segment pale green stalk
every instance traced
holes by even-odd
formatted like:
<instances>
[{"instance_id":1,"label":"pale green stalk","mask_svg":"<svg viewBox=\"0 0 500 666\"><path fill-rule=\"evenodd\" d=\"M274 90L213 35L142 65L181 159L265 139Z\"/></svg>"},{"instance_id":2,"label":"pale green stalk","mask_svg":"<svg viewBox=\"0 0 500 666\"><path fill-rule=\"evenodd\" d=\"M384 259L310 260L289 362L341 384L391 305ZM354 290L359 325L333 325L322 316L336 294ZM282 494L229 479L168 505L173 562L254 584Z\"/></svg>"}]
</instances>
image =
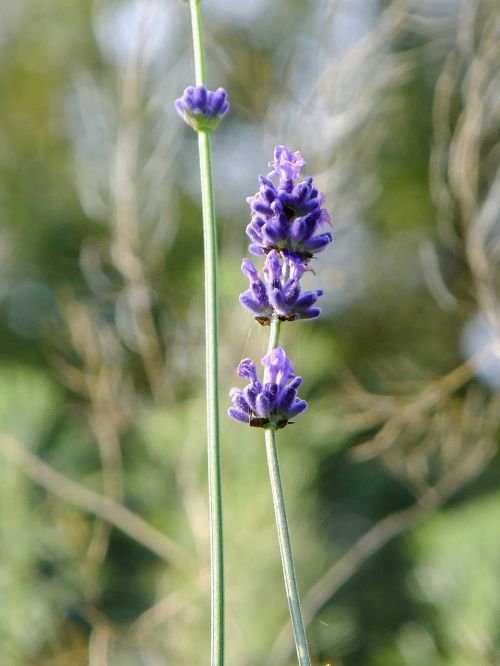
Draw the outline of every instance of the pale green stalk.
<instances>
[{"instance_id":1,"label":"pale green stalk","mask_svg":"<svg viewBox=\"0 0 500 666\"><path fill-rule=\"evenodd\" d=\"M204 239L205 289L206 377L207 413L207 440L210 520L211 588L211 666L224 666L224 578L220 452L218 365L217 258L217 237L212 178L212 166L210 133L206 131L198 131L198 136ZM200 0L190 0L190 4L193 39L196 85L206 85L202 22Z\"/></svg>"},{"instance_id":2,"label":"pale green stalk","mask_svg":"<svg viewBox=\"0 0 500 666\"><path fill-rule=\"evenodd\" d=\"M304 624L302 614L291 545L285 506L284 496L280 472L275 428L270 427L265 430L266 451L278 537L283 572L288 603L299 666L311 666ZM281 322L274 318L271 324L268 352L278 347Z\"/></svg>"}]
</instances>

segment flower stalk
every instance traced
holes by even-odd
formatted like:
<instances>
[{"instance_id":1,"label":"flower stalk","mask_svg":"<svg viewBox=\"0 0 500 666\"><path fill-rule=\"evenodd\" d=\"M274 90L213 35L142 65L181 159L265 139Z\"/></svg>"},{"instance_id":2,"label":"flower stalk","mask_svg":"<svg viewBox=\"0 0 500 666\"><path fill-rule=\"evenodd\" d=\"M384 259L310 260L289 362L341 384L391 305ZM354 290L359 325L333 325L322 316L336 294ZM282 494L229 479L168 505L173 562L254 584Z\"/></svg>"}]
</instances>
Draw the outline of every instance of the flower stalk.
<instances>
[{"instance_id":1,"label":"flower stalk","mask_svg":"<svg viewBox=\"0 0 500 666\"><path fill-rule=\"evenodd\" d=\"M296 395L302 379L295 375L292 363L279 343L281 323L315 318L321 314L316 302L323 290L301 291L300 279L309 268L309 262L332 241L329 214L323 206L324 196L314 187L312 178L300 180L304 160L299 152L292 153L286 146L276 146L270 174L259 177L260 189L254 196L247 199L251 210L251 220L246 229L250 242L249 249L252 254L266 256L261 272L247 259L243 260L242 271L250 281L250 286L240 297L240 303L253 314L259 324L270 327L268 351L261 361L265 369L262 384L258 379L256 365L249 359L243 359L238 368L238 375L249 379L249 384L242 389L234 387L230 393L233 405L228 411L229 416L237 421L265 429L266 451L285 587L297 653L299 666L311 666L299 596L281 479L276 436L276 431L287 426L291 420L307 408L307 403Z\"/></svg>"},{"instance_id":2,"label":"flower stalk","mask_svg":"<svg viewBox=\"0 0 500 666\"><path fill-rule=\"evenodd\" d=\"M278 453L276 439L276 431L273 426L265 430L266 451L277 531L280 552L286 592L299 666L310 666L311 664L301 607L296 576L285 505L283 489L281 479Z\"/></svg>"},{"instance_id":3,"label":"flower stalk","mask_svg":"<svg viewBox=\"0 0 500 666\"><path fill-rule=\"evenodd\" d=\"M218 362L217 241L212 182L211 151L210 137L208 131L198 133L204 236L205 306L206 368L207 434L207 444L209 495L211 571L211 666L222 666L224 662L224 571L223 548L223 526L220 457L219 390L218 375Z\"/></svg>"},{"instance_id":4,"label":"flower stalk","mask_svg":"<svg viewBox=\"0 0 500 666\"><path fill-rule=\"evenodd\" d=\"M218 373L218 316L217 235L213 188L211 146L210 134L228 109L226 94L221 88L214 93L206 90L205 58L200 0L189 0L192 29L196 88L188 88L181 99L176 101L177 110L198 134L199 161L201 186L204 248L206 365L207 445L210 525L211 593L211 666L224 666L224 577L223 530L220 455L219 392Z\"/></svg>"},{"instance_id":5,"label":"flower stalk","mask_svg":"<svg viewBox=\"0 0 500 666\"><path fill-rule=\"evenodd\" d=\"M289 611L294 636L299 666L305 666L311 665L297 582L285 504L284 493L281 478L275 427L265 429L265 436L266 452L276 525L283 573ZM271 322L268 349L268 353L277 348L279 342L281 322L277 317Z\"/></svg>"}]
</instances>

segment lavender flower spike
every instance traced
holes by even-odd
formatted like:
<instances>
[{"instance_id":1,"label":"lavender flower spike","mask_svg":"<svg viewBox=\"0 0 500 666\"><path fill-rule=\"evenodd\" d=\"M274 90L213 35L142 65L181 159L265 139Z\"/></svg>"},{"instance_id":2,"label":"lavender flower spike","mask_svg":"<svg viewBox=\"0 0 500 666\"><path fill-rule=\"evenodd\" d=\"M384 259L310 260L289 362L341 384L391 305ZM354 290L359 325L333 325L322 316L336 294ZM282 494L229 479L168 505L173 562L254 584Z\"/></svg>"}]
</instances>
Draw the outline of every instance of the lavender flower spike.
<instances>
[{"instance_id":1,"label":"lavender flower spike","mask_svg":"<svg viewBox=\"0 0 500 666\"><path fill-rule=\"evenodd\" d=\"M302 294L299 281L305 270L303 262L296 257L282 257L273 249L267 255L261 277L251 261L244 259L242 263L242 271L250 281L250 288L240 295L240 303L255 316L256 321L263 325L269 325L274 317L281 321L292 321L300 319L310 319L318 317L321 311L319 307L313 307L318 297L322 295L322 290L307 291Z\"/></svg>"},{"instance_id":2,"label":"lavender flower spike","mask_svg":"<svg viewBox=\"0 0 500 666\"><path fill-rule=\"evenodd\" d=\"M307 408L307 402L297 397L297 389L303 379L295 376L293 366L282 348L275 348L260 360L265 369L264 374L264 384L260 383L257 377L256 366L250 359L243 359L238 368L238 375L247 378L250 382L244 389L234 388L229 392L234 406L228 409L228 413L231 418L254 427L272 427L277 429L285 427L291 418L296 416Z\"/></svg>"},{"instance_id":3,"label":"lavender flower spike","mask_svg":"<svg viewBox=\"0 0 500 666\"><path fill-rule=\"evenodd\" d=\"M183 120L197 131L213 131L217 126L222 118L229 109L229 105L226 92L223 88L219 88L215 91L209 91L203 86L189 86L185 90L182 96L174 102L177 111Z\"/></svg>"},{"instance_id":4,"label":"lavender flower spike","mask_svg":"<svg viewBox=\"0 0 500 666\"><path fill-rule=\"evenodd\" d=\"M251 222L247 227L246 232L252 242L249 247L251 252L258 255L267 254L270 250L274 249L287 256L296 256L306 263L332 241L332 234L328 228L330 224L330 217L323 205L325 197L312 185L314 179L310 178L297 182L305 162L299 152L292 153L286 146L277 146L274 155L274 161L270 163L273 168L268 177L260 176L260 189L254 196L247 199L252 212ZM279 178L277 186L270 178Z\"/></svg>"}]
</instances>

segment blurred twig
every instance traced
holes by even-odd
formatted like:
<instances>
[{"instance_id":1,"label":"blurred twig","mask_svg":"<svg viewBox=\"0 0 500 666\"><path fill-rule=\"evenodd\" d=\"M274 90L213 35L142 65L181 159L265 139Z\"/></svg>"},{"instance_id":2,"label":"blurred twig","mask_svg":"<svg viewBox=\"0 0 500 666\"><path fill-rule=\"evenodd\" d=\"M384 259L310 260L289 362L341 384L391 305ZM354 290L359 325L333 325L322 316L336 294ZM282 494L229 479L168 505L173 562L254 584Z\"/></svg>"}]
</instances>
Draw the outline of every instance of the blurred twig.
<instances>
[{"instance_id":1,"label":"blurred twig","mask_svg":"<svg viewBox=\"0 0 500 666\"><path fill-rule=\"evenodd\" d=\"M114 500L99 494L65 477L26 449L18 440L8 434L0 433L1 452L10 460L19 466L30 479L58 497L63 501L67 502L108 522L148 549L155 553L162 559L183 570L189 569L192 564L192 557L176 543L150 525L141 518Z\"/></svg>"},{"instance_id":2,"label":"blurred twig","mask_svg":"<svg viewBox=\"0 0 500 666\"><path fill-rule=\"evenodd\" d=\"M417 395L405 398L370 394L361 387L352 376L345 385L348 390L348 394L353 403L364 412L356 422L358 429L383 425L374 438L353 448L351 454L355 460L366 460L382 453L394 444L405 425L420 420L429 412L436 408L440 401L444 400L472 379L476 371L476 367L491 358L495 351L492 346L482 350L475 358L460 365L447 374L424 387Z\"/></svg>"},{"instance_id":3,"label":"blurred twig","mask_svg":"<svg viewBox=\"0 0 500 666\"><path fill-rule=\"evenodd\" d=\"M127 382L123 374L121 347L114 330L108 325L98 319L97 313L93 308L78 302L68 293L61 301L61 309L65 319L72 345L83 366L80 370L55 356L53 362L67 383L88 402L89 422L97 441L102 469L104 495L120 503L123 498L123 487L120 436L128 424L128 395L125 389ZM96 570L102 563L105 557L110 537L110 526L105 522L96 521L88 548L86 563L89 582L94 581Z\"/></svg>"},{"instance_id":4,"label":"blurred twig","mask_svg":"<svg viewBox=\"0 0 500 666\"><path fill-rule=\"evenodd\" d=\"M165 366L161 343L152 313L151 289L147 280L145 267L140 256L140 230L137 185L140 133L140 124L142 101L141 97L143 82L143 54L146 37L146 15L145 11L138 29L138 37L135 48L130 49L122 83L114 164L111 176L111 191L113 206L113 230L114 236L111 248L111 258L115 266L123 277L125 284L122 296L117 305L125 305L137 347L143 361L146 374L153 393L159 398L163 395L167 386L165 379Z\"/></svg>"},{"instance_id":5,"label":"blurred twig","mask_svg":"<svg viewBox=\"0 0 500 666\"><path fill-rule=\"evenodd\" d=\"M88 666L108 666L108 660L109 644L113 634L109 626L105 624L98 624L93 630L89 638L88 651Z\"/></svg>"}]
</instances>

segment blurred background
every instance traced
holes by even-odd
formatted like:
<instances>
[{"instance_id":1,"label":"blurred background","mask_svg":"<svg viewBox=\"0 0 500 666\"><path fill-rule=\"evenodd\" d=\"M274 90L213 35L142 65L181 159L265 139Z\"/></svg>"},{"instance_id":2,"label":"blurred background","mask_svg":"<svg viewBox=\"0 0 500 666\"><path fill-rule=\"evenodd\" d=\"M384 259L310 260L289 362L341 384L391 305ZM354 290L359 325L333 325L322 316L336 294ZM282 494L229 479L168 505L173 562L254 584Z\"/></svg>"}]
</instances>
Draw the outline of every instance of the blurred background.
<instances>
[{"instance_id":1,"label":"blurred background","mask_svg":"<svg viewBox=\"0 0 500 666\"><path fill-rule=\"evenodd\" d=\"M316 664L336 666L486 666L500 664L499 308L500 208L500 9L497 0L203 0L210 88L226 87L233 107L213 138L220 249L221 384L227 585L227 662L233 666L286 666L296 663L283 588L262 434L223 417L241 357L261 358L268 336L237 303L247 285L239 266L247 251L248 196L253 194L278 142L301 151L334 219L335 242L318 257L308 286L325 290L321 320L286 325L282 339L301 376L309 410L279 436L285 490L311 650ZM181 0L2 0L0 34L0 623L1 666L32 665L146 666L209 664L209 580L204 410L204 357L201 214L195 134L177 116L172 103L193 80L189 10Z\"/></svg>"}]
</instances>

